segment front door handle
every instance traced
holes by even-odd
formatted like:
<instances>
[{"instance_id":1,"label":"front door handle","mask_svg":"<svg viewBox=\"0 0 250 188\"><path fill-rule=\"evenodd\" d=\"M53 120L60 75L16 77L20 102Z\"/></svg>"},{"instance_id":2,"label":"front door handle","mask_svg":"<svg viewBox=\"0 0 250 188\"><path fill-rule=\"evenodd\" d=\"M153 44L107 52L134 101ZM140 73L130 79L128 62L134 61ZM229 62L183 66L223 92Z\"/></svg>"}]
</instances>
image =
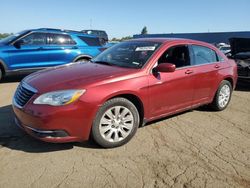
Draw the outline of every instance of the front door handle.
<instances>
[{"instance_id":1,"label":"front door handle","mask_svg":"<svg viewBox=\"0 0 250 188\"><path fill-rule=\"evenodd\" d=\"M187 74L192 74L193 72L193 70L188 70L184 73Z\"/></svg>"},{"instance_id":2,"label":"front door handle","mask_svg":"<svg viewBox=\"0 0 250 188\"><path fill-rule=\"evenodd\" d=\"M39 47L38 50L43 50L44 48L43 47Z\"/></svg>"},{"instance_id":3,"label":"front door handle","mask_svg":"<svg viewBox=\"0 0 250 188\"><path fill-rule=\"evenodd\" d=\"M217 63L214 67L217 69L220 68L220 67Z\"/></svg>"},{"instance_id":4,"label":"front door handle","mask_svg":"<svg viewBox=\"0 0 250 188\"><path fill-rule=\"evenodd\" d=\"M78 49L78 47L77 46L73 46L72 49Z\"/></svg>"}]
</instances>

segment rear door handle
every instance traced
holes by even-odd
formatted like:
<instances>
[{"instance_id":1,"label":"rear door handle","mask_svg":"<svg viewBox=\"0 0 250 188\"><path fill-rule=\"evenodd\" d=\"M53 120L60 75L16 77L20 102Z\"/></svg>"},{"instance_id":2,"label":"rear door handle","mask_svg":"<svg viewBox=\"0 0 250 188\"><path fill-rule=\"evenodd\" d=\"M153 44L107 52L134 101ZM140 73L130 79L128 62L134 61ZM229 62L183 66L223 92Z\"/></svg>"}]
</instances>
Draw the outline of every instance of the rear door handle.
<instances>
[{"instance_id":1,"label":"rear door handle","mask_svg":"<svg viewBox=\"0 0 250 188\"><path fill-rule=\"evenodd\" d=\"M39 47L38 50L43 50L44 48L43 47Z\"/></svg>"},{"instance_id":2,"label":"rear door handle","mask_svg":"<svg viewBox=\"0 0 250 188\"><path fill-rule=\"evenodd\" d=\"M193 70L188 70L184 73L187 74L192 74L193 72Z\"/></svg>"},{"instance_id":3,"label":"rear door handle","mask_svg":"<svg viewBox=\"0 0 250 188\"><path fill-rule=\"evenodd\" d=\"M72 49L78 49L78 47L77 46L73 46Z\"/></svg>"},{"instance_id":4,"label":"rear door handle","mask_svg":"<svg viewBox=\"0 0 250 188\"><path fill-rule=\"evenodd\" d=\"M216 64L214 67L217 69L221 67L220 66Z\"/></svg>"}]
</instances>

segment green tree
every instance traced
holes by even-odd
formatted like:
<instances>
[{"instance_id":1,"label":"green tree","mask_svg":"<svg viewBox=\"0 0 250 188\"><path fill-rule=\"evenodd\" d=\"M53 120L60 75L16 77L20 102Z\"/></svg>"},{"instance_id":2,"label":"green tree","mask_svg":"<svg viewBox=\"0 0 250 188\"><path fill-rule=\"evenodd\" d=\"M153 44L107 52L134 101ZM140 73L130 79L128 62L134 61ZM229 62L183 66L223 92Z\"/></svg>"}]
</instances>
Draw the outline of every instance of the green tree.
<instances>
[{"instance_id":1,"label":"green tree","mask_svg":"<svg viewBox=\"0 0 250 188\"><path fill-rule=\"evenodd\" d=\"M144 26L141 32L142 35L148 34L147 28L148 27Z\"/></svg>"},{"instance_id":2,"label":"green tree","mask_svg":"<svg viewBox=\"0 0 250 188\"><path fill-rule=\"evenodd\" d=\"M132 39L134 37L128 36L124 37L123 38L122 36L121 41L128 40Z\"/></svg>"},{"instance_id":3,"label":"green tree","mask_svg":"<svg viewBox=\"0 0 250 188\"><path fill-rule=\"evenodd\" d=\"M119 41L120 42L125 40L129 40L133 38L134 37L128 36L124 36L126 37L118 38L112 38L111 42L112 41Z\"/></svg>"},{"instance_id":4,"label":"green tree","mask_svg":"<svg viewBox=\"0 0 250 188\"><path fill-rule=\"evenodd\" d=\"M120 39L114 37L114 38L111 39L111 41L120 41Z\"/></svg>"},{"instance_id":5,"label":"green tree","mask_svg":"<svg viewBox=\"0 0 250 188\"><path fill-rule=\"evenodd\" d=\"M0 33L0 39L7 37L12 34L8 33Z\"/></svg>"}]
</instances>

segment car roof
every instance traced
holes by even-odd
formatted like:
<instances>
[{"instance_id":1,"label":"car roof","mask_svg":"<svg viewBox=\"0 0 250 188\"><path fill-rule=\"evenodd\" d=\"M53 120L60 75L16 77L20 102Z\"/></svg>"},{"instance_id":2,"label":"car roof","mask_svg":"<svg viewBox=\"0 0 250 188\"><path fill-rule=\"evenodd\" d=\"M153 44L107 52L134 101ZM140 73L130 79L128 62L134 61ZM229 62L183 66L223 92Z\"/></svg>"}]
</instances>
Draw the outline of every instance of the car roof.
<instances>
[{"instance_id":1,"label":"car roof","mask_svg":"<svg viewBox=\"0 0 250 188\"><path fill-rule=\"evenodd\" d=\"M81 31L94 31L105 32L107 31L101 30L89 29L85 29Z\"/></svg>"},{"instance_id":2,"label":"car roof","mask_svg":"<svg viewBox=\"0 0 250 188\"><path fill-rule=\"evenodd\" d=\"M157 38L142 38L132 39L128 41L141 41L156 42L165 43L163 44L167 43L172 42L177 42L190 43L203 45L211 47L215 47L213 45L205 42L189 39L181 38L159 38L155 37Z\"/></svg>"},{"instance_id":3,"label":"car roof","mask_svg":"<svg viewBox=\"0 0 250 188\"><path fill-rule=\"evenodd\" d=\"M49 28L40 28L38 29L30 29L30 31L40 31L50 33L66 34L75 34L88 37L97 38L97 37L93 35L89 35L84 33L80 31L70 30L63 29Z\"/></svg>"}]
</instances>

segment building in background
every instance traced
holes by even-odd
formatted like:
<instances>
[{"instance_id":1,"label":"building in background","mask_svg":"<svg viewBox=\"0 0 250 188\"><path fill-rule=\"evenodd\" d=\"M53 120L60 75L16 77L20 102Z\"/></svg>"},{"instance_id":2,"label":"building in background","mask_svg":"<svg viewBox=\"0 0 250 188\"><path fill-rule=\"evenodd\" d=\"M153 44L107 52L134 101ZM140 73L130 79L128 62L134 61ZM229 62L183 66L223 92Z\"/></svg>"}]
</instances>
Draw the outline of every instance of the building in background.
<instances>
[{"instance_id":1,"label":"building in background","mask_svg":"<svg viewBox=\"0 0 250 188\"><path fill-rule=\"evenodd\" d=\"M238 32L217 32L199 33L179 33L161 34L152 34L142 35L140 34L132 36L135 38L155 37L174 38L183 38L196 40L203 41L208 43L215 44L224 43L229 44L229 39L232 38L250 38L250 31L242 31Z\"/></svg>"}]
</instances>

